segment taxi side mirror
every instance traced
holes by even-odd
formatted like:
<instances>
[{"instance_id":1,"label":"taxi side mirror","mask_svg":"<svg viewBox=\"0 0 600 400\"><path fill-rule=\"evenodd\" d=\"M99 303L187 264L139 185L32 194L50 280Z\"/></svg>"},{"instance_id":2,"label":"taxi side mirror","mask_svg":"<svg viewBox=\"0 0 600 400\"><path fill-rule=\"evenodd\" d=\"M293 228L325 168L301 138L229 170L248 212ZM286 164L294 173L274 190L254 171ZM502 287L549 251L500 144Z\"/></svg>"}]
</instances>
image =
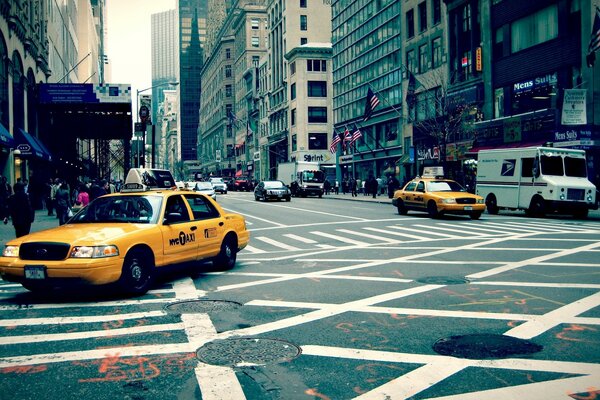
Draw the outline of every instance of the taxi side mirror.
<instances>
[{"instance_id":1,"label":"taxi side mirror","mask_svg":"<svg viewBox=\"0 0 600 400\"><path fill-rule=\"evenodd\" d=\"M167 214L166 214L164 219L163 222L164 225L168 225L179 222L183 221L184 219L182 214L177 212L172 212Z\"/></svg>"}]
</instances>

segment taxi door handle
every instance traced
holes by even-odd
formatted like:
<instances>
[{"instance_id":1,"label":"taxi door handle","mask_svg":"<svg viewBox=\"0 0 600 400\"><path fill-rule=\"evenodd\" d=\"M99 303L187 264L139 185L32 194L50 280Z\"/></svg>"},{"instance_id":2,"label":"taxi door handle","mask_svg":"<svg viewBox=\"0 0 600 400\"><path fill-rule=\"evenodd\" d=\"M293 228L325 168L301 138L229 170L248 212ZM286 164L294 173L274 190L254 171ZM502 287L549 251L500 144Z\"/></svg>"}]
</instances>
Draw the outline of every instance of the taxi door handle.
<instances>
[{"instance_id":1,"label":"taxi door handle","mask_svg":"<svg viewBox=\"0 0 600 400\"><path fill-rule=\"evenodd\" d=\"M193 226L189 229L192 231L193 231L197 230L197 227L195 226Z\"/></svg>"},{"instance_id":2,"label":"taxi door handle","mask_svg":"<svg viewBox=\"0 0 600 400\"><path fill-rule=\"evenodd\" d=\"M223 226L224 224L225 223L221 221L220 223L219 221L219 226Z\"/></svg>"}]
</instances>

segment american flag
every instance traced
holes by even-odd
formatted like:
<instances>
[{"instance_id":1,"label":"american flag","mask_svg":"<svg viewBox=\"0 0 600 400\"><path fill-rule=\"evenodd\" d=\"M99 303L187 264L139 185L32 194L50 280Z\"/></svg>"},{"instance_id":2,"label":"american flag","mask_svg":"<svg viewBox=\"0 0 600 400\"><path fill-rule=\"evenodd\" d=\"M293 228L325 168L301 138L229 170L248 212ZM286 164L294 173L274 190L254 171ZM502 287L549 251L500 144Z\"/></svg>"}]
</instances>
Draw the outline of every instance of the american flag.
<instances>
[{"instance_id":1,"label":"american flag","mask_svg":"<svg viewBox=\"0 0 600 400\"><path fill-rule=\"evenodd\" d=\"M359 126L355 126L355 129L353 133L352 134L352 139L350 143L351 144L355 142L362 137L362 133L358 127Z\"/></svg>"},{"instance_id":2,"label":"american flag","mask_svg":"<svg viewBox=\"0 0 600 400\"><path fill-rule=\"evenodd\" d=\"M587 63L588 67L593 67L595 60L595 53L600 47L600 9L596 6L596 12L594 22L588 47L588 51L586 59L587 59Z\"/></svg>"},{"instance_id":3,"label":"american flag","mask_svg":"<svg viewBox=\"0 0 600 400\"><path fill-rule=\"evenodd\" d=\"M370 118L375 108L380 102L378 98L371 89L369 87L366 100L365 109L363 120L366 121Z\"/></svg>"},{"instance_id":4,"label":"american flag","mask_svg":"<svg viewBox=\"0 0 600 400\"><path fill-rule=\"evenodd\" d=\"M238 120L238 119L232 111L233 110L229 110L228 112L228 116L227 116L230 121L230 123L237 126Z\"/></svg>"},{"instance_id":5,"label":"american flag","mask_svg":"<svg viewBox=\"0 0 600 400\"><path fill-rule=\"evenodd\" d=\"M330 147L330 151L333 155L334 154L337 152L337 145L340 143L341 139L338 133L334 130L332 139Z\"/></svg>"},{"instance_id":6,"label":"american flag","mask_svg":"<svg viewBox=\"0 0 600 400\"><path fill-rule=\"evenodd\" d=\"M251 137L253 135L253 131L250 124L250 122L248 119L247 124L247 137Z\"/></svg>"},{"instance_id":7,"label":"american flag","mask_svg":"<svg viewBox=\"0 0 600 400\"><path fill-rule=\"evenodd\" d=\"M352 140L352 134L351 134L346 125L344 133L342 146L343 148L344 149L351 144Z\"/></svg>"}]
</instances>

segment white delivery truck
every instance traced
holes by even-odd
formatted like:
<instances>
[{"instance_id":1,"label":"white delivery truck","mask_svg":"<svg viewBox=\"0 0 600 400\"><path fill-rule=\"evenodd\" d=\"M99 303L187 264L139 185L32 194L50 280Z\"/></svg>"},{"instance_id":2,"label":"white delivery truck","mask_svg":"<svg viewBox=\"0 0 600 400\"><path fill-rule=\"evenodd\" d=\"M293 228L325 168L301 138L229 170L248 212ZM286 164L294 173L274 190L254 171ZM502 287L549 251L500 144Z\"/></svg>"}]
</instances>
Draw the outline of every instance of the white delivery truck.
<instances>
[{"instance_id":1,"label":"white delivery truck","mask_svg":"<svg viewBox=\"0 0 600 400\"><path fill-rule=\"evenodd\" d=\"M319 167L319 162L297 161L292 162L279 163L277 178L289 186L293 196L300 196L305 197L310 195L315 196L322 197L324 190L325 173Z\"/></svg>"},{"instance_id":2,"label":"white delivery truck","mask_svg":"<svg viewBox=\"0 0 600 400\"><path fill-rule=\"evenodd\" d=\"M544 147L487 150L481 150L478 155L476 193L484 198L489 214L497 214L499 209L524 210L531 216L540 216L553 211L565 212L580 218L586 218L589 209L596 209L596 187L587 179L587 169L585 152L581 150Z\"/></svg>"}]
</instances>

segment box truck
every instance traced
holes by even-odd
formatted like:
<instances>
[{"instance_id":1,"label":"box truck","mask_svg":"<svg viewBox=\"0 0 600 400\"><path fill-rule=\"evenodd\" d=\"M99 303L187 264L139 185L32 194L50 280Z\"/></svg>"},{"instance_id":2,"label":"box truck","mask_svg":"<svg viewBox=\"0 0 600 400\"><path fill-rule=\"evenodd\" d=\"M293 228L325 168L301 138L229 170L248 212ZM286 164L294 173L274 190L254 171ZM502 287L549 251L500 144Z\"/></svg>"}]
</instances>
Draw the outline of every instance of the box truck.
<instances>
[{"instance_id":1,"label":"box truck","mask_svg":"<svg viewBox=\"0 0 600 400\"><path fill-rule=\"evenodd\" d=\"M597 209L596 198L596 187L588 180L586 158L584 150L544 147L530 147L524 148L485 150L478 151L476 193L484 198L489 214L497 214L499 209L524 210L531 216L542 216L550 212L565 212L580 218L587 217L589 209Z\"/></svg>"},{"instance_id":2,"label":"box truck","mask_svg":"<svg viewBox=\"0 0 600 400\"><path fill-rule=\"evenodd\" d=\"M289 186L293 196L299 196L303 197L310 196L315 196L322 197L324 190L324 184L325 176L324 172L320 170L318 162L298 161L293 162L279 163L277 177L287 185Z\"/></svg>"}]
</instances>

